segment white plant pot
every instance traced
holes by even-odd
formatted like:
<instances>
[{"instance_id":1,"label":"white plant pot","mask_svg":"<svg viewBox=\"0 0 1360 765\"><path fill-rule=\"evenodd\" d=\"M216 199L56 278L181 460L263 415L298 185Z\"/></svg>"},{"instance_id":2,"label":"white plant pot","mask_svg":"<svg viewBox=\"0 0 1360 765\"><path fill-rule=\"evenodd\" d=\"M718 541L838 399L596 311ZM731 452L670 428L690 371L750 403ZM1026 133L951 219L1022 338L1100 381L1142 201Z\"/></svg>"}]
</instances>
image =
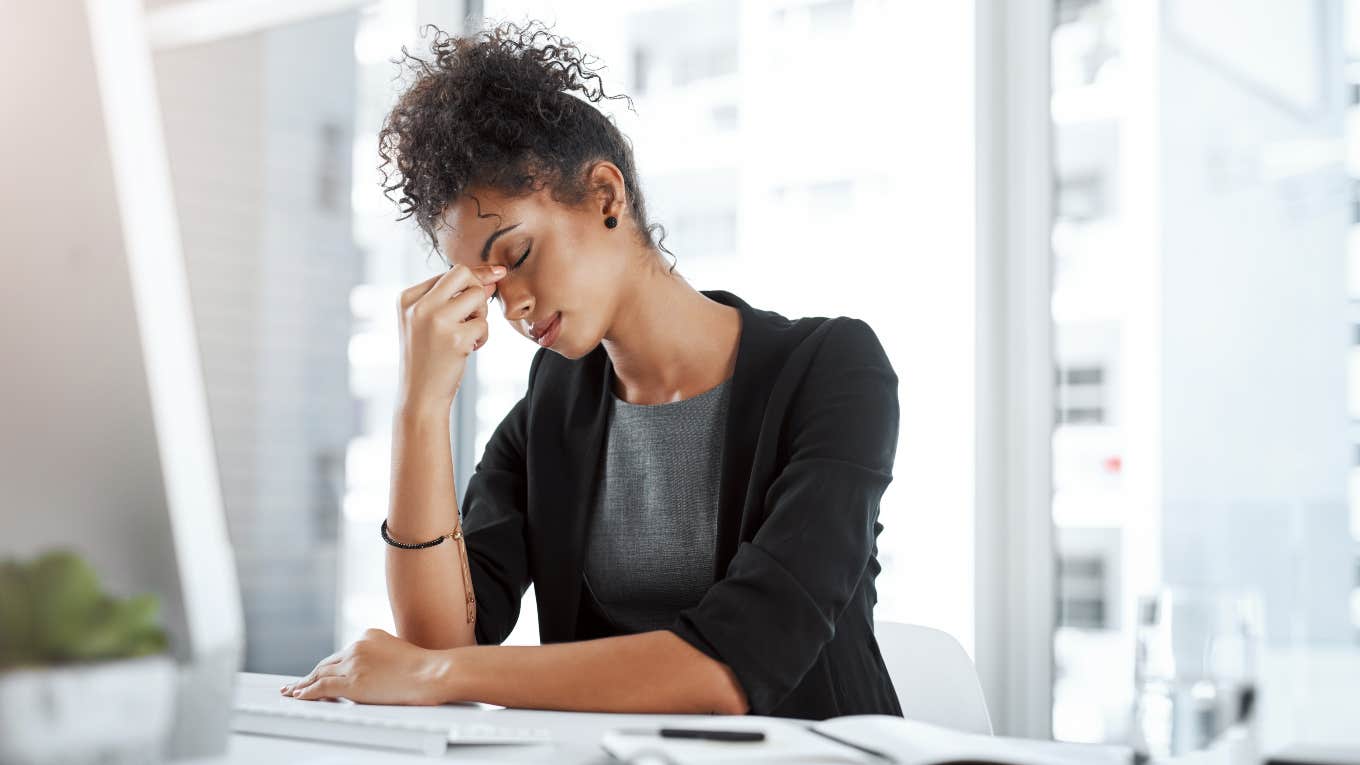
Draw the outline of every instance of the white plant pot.
<instances>
[{"instance_id":1,"label":"white plant pot","mask_svg":"<svg viewBox=\"0 0 1360 765\"><path fill-rule=\"evenodd\" d=\"M163 760L173 720L176 686L176 663L166 654L138 658L0 671L0 763L32 765L91 763L155 763Z\"/></svg>"}]
</instances>

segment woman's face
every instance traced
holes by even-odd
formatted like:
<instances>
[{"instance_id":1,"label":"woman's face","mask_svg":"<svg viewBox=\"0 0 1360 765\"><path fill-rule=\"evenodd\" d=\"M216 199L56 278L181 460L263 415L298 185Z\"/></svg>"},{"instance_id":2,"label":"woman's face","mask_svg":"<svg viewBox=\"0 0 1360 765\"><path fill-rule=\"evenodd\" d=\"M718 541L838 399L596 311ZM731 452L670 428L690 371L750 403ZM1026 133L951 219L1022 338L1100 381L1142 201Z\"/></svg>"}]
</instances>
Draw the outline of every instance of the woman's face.
<instances>
[{"instance_id":1,"label":"woman's face","mask_svg":"<svg viewBox=\"0 0 1360 765\"><path fill-rule=\"evenodd\" d=\"M507 321L523 336L573 360L589 353L600 343L615 315L629 253L636 253L636 245L616 203L607 212L620 218L620 225L612 230L604 225L606 213L603 203L590 202L577 209L553 200L547 188L515 199L488 189L471 189L446 208L436 229L437 246L448 262L467 266L502 265L508 272L497 284L497 297ZM546 329L546 337L535 338Z\"/></svg>"}]
</instances>

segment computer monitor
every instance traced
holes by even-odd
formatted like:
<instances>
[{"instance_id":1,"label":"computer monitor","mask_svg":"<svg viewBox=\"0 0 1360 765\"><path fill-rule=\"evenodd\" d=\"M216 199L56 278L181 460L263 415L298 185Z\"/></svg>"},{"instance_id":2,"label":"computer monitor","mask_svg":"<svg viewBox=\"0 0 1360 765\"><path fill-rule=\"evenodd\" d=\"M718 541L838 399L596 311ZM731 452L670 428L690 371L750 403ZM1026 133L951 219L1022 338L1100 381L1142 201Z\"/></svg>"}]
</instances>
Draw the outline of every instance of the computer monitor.
<instances>
[{"instance_id":1,"label":"computer monitor","mask_svg":"<svg viewBox=\"0 0 1360 765\"><path fill-rule=\"evenodd\" d=\"M181 671L170 759L219 753L226 747L233 683L242 658L243 628L239 587L227 530L148 46L138 0L49 0L0 4L0 237L0 556L28 559L55 547L74 549L95 568L106 591L120 595L158 593L172 651Z\"/></svg>"}]
</instances>

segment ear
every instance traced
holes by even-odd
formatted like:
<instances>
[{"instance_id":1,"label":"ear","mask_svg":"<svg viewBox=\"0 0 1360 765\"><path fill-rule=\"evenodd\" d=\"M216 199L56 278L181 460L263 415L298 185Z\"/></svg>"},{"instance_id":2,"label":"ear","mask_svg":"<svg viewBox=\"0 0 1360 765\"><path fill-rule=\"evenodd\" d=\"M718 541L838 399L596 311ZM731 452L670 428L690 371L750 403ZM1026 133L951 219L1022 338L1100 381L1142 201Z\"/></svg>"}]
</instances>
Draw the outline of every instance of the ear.
<instances>
[{"instance_id":1,"label":"ear","mask_svg":"<svg viewBox=\"0 0 1360 765\"><path fill-rule=\"evenodd\" d=\"M592 190L592 197L601 215L613 215L623 219L627 204L627 191L622 173L614 163L602 159L589 167L587 174L587 187Z\"/></svg>"}]
</instances>

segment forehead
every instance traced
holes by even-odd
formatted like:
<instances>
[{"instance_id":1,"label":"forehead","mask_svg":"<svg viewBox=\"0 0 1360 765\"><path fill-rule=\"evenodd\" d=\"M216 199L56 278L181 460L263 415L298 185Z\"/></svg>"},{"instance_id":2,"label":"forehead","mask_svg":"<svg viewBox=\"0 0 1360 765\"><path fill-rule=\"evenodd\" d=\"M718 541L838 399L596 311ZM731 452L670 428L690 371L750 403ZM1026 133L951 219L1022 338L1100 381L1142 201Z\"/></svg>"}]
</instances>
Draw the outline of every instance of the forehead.
<instances>
[{"instance_id":1,"label":"forehead","mask_svg":"<svg viewBox=\"0 0 1360 765\"><path fill-rule=\"evenodd\" d=\"M475 190L462 194L446 206L441 216L436 220L435 235L439 250L450 264L459 263L469 266L481 265L483 251L489 238L498 231L522 223L538 202L536 195L514 198L489 190ZM496 245L505 237L516 232L512 231L496 238Z\"/></svg>"}]
</instances>

